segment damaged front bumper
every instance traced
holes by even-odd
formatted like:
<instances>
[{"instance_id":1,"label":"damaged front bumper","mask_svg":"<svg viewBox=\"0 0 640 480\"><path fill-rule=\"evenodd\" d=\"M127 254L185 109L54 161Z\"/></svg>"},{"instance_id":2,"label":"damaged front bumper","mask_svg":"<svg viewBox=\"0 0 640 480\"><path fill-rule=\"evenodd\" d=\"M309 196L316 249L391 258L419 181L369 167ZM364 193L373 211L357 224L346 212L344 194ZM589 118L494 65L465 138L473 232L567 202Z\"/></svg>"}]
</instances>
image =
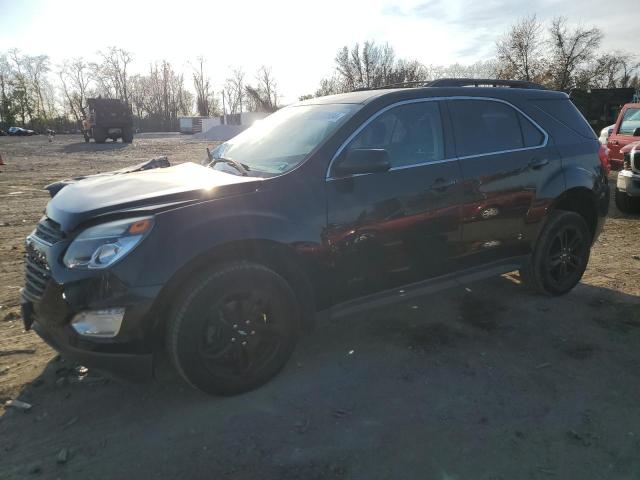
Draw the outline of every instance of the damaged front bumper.
<instances>
[{"instance_id":1,"label":"damaged front bumper","mask_svg":"<svg viewBox=\"0 0 640 480\"><path fill-rule=\"evenodd\" d=\"M142 378L151 377L153 373L153 363L155 314L154 303L162 286L134 287L110 271L71 272L58 262L64 249L64 242L49 244L31 236L26 245L26 284L21 293L22 315L25 329L33 328L43 340L65 356L86 366L113 373L119 376Z\"/></svg>"}]
</instances>

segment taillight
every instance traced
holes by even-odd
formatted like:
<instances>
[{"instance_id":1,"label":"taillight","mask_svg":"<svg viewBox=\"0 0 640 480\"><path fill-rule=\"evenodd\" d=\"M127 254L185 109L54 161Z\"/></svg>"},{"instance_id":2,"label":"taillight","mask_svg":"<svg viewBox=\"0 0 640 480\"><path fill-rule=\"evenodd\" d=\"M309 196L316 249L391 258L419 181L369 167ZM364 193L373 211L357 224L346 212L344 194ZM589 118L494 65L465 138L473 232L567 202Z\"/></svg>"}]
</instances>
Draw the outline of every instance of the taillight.
<instances>
[{"instance_id":1,"label":"taillight","mask_svg":"<svg viewBox=\"0 0 640 480\"><path fill-rule=\"evenodd\" d=\"M610 171L610 166L608 154L608 148L602 145L600 145L599 152L599 158L605 175L608 175Z\"/></svg>"}]
</instances>

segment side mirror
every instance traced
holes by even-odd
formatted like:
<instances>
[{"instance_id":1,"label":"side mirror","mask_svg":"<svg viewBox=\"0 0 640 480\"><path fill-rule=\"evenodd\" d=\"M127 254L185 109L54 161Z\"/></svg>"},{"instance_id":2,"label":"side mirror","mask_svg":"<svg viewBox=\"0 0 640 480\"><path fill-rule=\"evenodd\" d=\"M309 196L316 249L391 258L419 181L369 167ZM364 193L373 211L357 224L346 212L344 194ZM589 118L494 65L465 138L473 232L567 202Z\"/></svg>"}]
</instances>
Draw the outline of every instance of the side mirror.
<instances>
[{"instance_id":1,"label":"side mirror","mask_svg":"<svg viewBox=\"0 0 640 480\"><path fill-rule=\"evenodd\" d=\"M340 159L334 168L333 175L337 177L360 174L382 172L387 171L391 168L390 157L386 149L353 149Z\"/></svg>"},{"instance_id":2,"label":"side mirror","mask_svg":"<svg viewBox=\"0 0 640 480\"><path fill-rule=\"evenodd\" d=\"M636 128L633 132L633 136L640 136L640 127Z\"/></svg>"}]
</instances>

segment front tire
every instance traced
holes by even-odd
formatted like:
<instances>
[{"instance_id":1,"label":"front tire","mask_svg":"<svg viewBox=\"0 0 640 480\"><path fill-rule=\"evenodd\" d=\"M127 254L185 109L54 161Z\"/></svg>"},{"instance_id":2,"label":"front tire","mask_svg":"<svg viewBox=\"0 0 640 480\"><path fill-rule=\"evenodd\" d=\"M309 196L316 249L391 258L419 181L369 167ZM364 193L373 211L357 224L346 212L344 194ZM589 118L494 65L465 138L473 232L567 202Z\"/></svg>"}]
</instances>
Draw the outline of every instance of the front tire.
<instances>
[{"instance_id":1,"label":"front tire","mask_svg":"<svg viewBox=\"0 0 640 480\"><path fill-rule=\"evenodd\" d=\"M640 213L640 203L637 199L630 196L626 193L616 188L614 196L616 205L618 209L623 213Z\"/></svg>"},{"instance_id":2,"label":"front tire","mask_svg":"<svg viewBox=\"0 0 640 480\"><path fill-rule=\"evenodd\" d=\"M287 282L275 272L259 264L244 262L234 262L203 274L193 281L178 298L168 322L166 338L169 355L179 374L191 385L209 394L232 395L251 390L267 382L283 368L295 348L300 320L300 311L295 295Z\"/></svg>"},{"instance_id":3,"label":"front tire","mask_svg":"<svg viewBox=\"0 0 640 480\"><path fill-rule=\"evenodd\" d=\"M575 287L582 277L587 266L589 258L592 236L583 217L574 212L558 210L551 213L548 221L540 235L529 263L520 272L521 277L525 284L543 294L555 296L566 294Z\"/></svg>"},{"instance_id":4,"label":"front tire","mask_svg":"<svg viewBox=\"0 0 640 480\"><path fill-rule=\"evenodd\" d=\"M99 144L105 143L107 136L105 129L98 127L94 127L92 130L92 135L94 139L95 143L101 143Z\"/></svg>"}]
</instances>

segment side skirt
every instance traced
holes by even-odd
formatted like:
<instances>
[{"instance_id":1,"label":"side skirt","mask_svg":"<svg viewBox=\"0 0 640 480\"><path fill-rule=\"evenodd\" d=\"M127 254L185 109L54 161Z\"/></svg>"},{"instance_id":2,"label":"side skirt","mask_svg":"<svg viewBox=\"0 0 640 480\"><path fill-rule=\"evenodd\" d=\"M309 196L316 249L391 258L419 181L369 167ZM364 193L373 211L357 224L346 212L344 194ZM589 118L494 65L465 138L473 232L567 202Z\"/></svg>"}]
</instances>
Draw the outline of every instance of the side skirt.
<instances>
[{"instance_id":1,"label":"side skirt","mask_svg":"<svg viewBox=\"0 0 640 480\"><path fill-rule=\"evenodd\" d=\"M451 288L461 286L520 269L526 262L530 256L522 256L505 259L486 265L441 276L359 298L341 303L317 313L319 318L330 318L334 319L386 306L435 293Z\"/></svg>"}]
</instances>

